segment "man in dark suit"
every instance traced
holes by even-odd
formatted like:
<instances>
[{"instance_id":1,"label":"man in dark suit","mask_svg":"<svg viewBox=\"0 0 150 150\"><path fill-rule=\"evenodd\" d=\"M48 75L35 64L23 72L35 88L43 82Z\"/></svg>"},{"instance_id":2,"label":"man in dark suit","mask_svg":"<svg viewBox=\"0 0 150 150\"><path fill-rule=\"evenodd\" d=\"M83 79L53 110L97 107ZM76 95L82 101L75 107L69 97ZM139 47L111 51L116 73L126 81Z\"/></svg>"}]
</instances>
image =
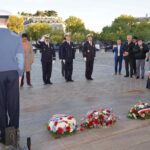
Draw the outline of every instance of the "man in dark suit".
<instances>
[{"instance_id":1,"label":"man in dark suit","mask_svg":"<svg viewBox=\"0 0 150 150\"><path fill-rule=\"evenodd\" d=\"M61 71L63 78L65 75L65 63L63 61L63 52L62 54L63 48L63 44L66 40L66 38L64 38L64 39L61 45L60 44L59 53L59 57L61 64Z\"/></svg>"},{"instance_id":2,"label":"man in dark suit","mask_svg":"<svg viewBox=\"0 0 150 150\"><path fill-rule=\"evenodd\" d=\"M136 59L134 55L133 56L133 74L136 75ZM134 48L136 48L138 44L138 38L135 36L134 35L132 42L133 40L134 46Z\"/></svg>"},{"instance_id":3,"label":"man in dark suit","mask_svg":"<svg viewBox=\"0 0 150 150\"><path fill-rule=\"evenodd\" d=\"M43 74L43 81L45 85L48 84L52 84L51 79L50 81L52 70L52 63L54 63L56 59L55 51L52 43L50 43L49 36L50 35L45 35L44 37L44 41L41 42L41 41L37 43L36 47L39 49L40 49L41 55L42 70Z\"/></svg>"},{"instance_id":4,"label":"man in dark suit","mask_svg":"<svg viewBox=\"0 0 150 150\"><path fill-rule=\"evenodd\" d=\"M118 72L120 76L121 74L122 66L123 54L123 50L122 41L121 40L117 40L117 47L116 45L113 49L114 54L115 66L115 74L116 76ZM118 63L119 65L119 72L118 69Z\"/></svg>"},{"instance_id":5,"label":"man in dark suit","mask_svg":"<svg viewBox=\"0 0 150 150\"><path fill-rule=\"evenodd\" d=\"M86 63L86 65L85 76L87 80L93 80L92 75L93 71L94 61L96 53L95 45L93 41L93 36L92 34L88 34L87 36L87 40L84 45L83 50L83 54L84 60Z\"/></svg>"},{"instance_id":6,"label":"man in dark suit","mask_svg":"<svg viewBox=\"0 0 150 150\"><path fill-rule=\"evenodd\" d=\"M129 73L131 78L133 77L133 60L134 54L133 56L134 43L132 41L132 35L128 35L127 38L127 43L126 41L123 47L124 54L123 52L123 54L125 62L126 75L123 77L129 77ZM129 71L129 66L130 68L130 74Z\"/></svg>"},{"instance_id":7,"label":"man in dark suit","mask_svg":"<svg viewBox=\"0 0 150 150\"><path fill-rule=\"evenodd\" d=\"M18 133L19 125L19 97L19 86L21 83L21 79L23 74L24 64L24 53L23 51L21 37L20 37L15 33L11 31L7 28L7 25L9 14L7 11L0 11L0 60L0 143L6 143L5 138L6 134L5 132L6 128L11 127L9 128L14 128L15 132L17 131Z\"/></svg>"},{"instance_id":8,"label":"man in dark suit","mask_svg":"<svg viewBox=\"0 0 150 150\"><path fill-rule=\"evenodd\" d=\"M65 64L65 76L66 82L73 82L72 78L73 68L73 61L75 58L75 50L73 42L71 42L71 35L70 33L66 33L65 35L66 41L63 43L62 48L62 57L63 61Z\"/></svg>"}]
</instances>

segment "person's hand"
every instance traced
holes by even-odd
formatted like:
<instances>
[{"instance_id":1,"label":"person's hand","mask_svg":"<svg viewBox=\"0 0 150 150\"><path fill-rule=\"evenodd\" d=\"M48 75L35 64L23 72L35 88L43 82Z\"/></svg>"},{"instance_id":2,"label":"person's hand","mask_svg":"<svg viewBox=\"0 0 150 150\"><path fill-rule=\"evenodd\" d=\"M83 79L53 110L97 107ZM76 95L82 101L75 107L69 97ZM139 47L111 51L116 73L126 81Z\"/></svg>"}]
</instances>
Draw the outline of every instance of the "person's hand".
<instances>
[{"instance_id":1,"label":"person's hand","mask_svg":"<svg viewBox=\"0 0 150 150\"><path fill-rule=\"evenodd\" d=\"M148 71L148 77L150 80L150 71Z\"/></svg>"},{"instance_id":2,"label":"person's hand","mask_svg":"<svg viewBox=\"0 0 150 150\"><path fill-rule=\"evenodd\" d=\"M84 59L85 62L87 60L85 56Z\"/></svg>"},{"instance_id":3,"label":"person's hand","mask_svg":"<svg viewBox=\"0 0 150 150\"><path fill-rule=\"evenodd\" d=\"M123 56L128 56L130 54L128 52L124 52Z\"/></svg>"},{"instance_id":4,"label":"person's hand","mask_svg":"<svg viewBox=\"0 0 150 150\"><path fill-rule=\"evenodd\" d=\"M55 64L55 60L54 59L52 63Z\"/></svg>"},{"instance_id":5,"label":"person's hand","mask_svg":"<svg viewBox=\"0 0 150 150\"><path fill-rule=\"evenodd\" d=\"M22 76L19 76L19 88L21 85Z\"/></svg>"},{"instance_id":6,"label":"person's hand","mask_svg":"<svg viewBox=\"0 0 150 150\"><path fill-rule=\"evenodd\" d=\"M63 59L64 64L65 62L65 60Z\"/></svg>"}]
</instances>

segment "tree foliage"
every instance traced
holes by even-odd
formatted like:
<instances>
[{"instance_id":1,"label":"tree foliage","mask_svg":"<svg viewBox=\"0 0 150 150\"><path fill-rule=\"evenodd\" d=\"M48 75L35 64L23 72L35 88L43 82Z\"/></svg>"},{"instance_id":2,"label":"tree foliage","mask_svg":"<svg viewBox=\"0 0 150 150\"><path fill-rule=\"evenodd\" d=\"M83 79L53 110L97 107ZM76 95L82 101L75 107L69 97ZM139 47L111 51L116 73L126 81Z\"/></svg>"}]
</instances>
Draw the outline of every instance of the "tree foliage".
<instances>
[{"instance_id":1,"label":"tree foliage","mask_svg":"<svg viewBox=\"0 0 150 150\"><path fill-rule=\"evenodd\" d=\"M10 16L8 22L8 28L13 31L17 33L18 34L23 32L24 28L24 21L23 17L14 16Z\"/></svg>"},{"instance_id":2,"label":"tree foliage","mask_svg":"<svg viewBox=\"0 0 150 150\"><path fill-rule=\"evenodd\" d=\"M71 32L73 34L77 32L84 32L85 31L85 27L84 23L81 19L74 16L69 17L68 20L67 18L65 22L66 24L66 30L67 32Z\"/></svg>"},{"instance_id":3,"label":"tree foliage","mask_svg":"<svg viewBox=\"0 0 150 150\"><path fill-rule=\"evenodd\" d=\"M150 40L150 25L147 20L141 20L140 22L136 20L137 19L131 16L123 15L114 20L111 26L108 26L104 27L100 35L101 39L101 40L110 42L111 41L115 41L120 38L120 39L125 40L126 40L126 36L129 34L134 35L143 39L144 40Z\"/></svg>"},{"instance_id":4,"label":"tree foliage","mask_svg":"<svg viewBox=\"0 0 150 150\"><path fill-rule=\"evenodd\" d=\"M48 24L40 23L36 23L38 24L33 24L28 26L27 30L28 36L29 34L30 39L34 40L38 40L39 39L44 35L46 34L50 34L52 30L52 29Z\"/></svg>"}]
</instances>

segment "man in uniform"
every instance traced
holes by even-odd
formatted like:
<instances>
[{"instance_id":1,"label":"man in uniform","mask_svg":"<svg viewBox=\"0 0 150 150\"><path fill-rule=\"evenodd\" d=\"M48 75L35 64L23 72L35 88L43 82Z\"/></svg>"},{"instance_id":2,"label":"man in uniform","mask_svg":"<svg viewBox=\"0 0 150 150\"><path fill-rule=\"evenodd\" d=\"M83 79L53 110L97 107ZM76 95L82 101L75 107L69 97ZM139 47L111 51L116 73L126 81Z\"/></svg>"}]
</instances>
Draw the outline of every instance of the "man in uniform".
<instances>
[{"instance_id":1,"label":"man in uniform","mask_svg":"<svg viewBox=\"0 0 150 150\"><path fill-rule=\"evenodd\" d=\"M50 43L49 36L50 35L45 35L44 37L44 41L41 42L41 41L37 43L36 47L39 49L40 49L41 55L42 70L43 74L43 81L45 85L48 84L52 84L51 80L50 80L52 72L52 63L54 63L56 59L55 51L52 43Z\"/></svg>"},{"instance_id":2,"label":"man in uniform","mask_svg":"<svg viewBox=\"0 0 150 150\"><path fill-rule=\"evenodd\" d=\"M96 54L95 44L93 42L93 36L92 34L88 34L87 36L87 40L84 45L83 50L83 54L84 60L86 63L86 65L85 76L87 80L93 80L92 75L94 63L94 61Z\"/></svg>"},{"instance_id":3,"label":"man in uniform","mask_svg":"<svg viewBox=\"0 0 150 150\"><path fill-rule=\"evenodd\" d=\"M73 82L72 78L73 68L73 59L75 59L75 50L73 42L71 42L71 35L70 33L66 33L65 35L66 41L63 43L62 48L62 57L63 61L65 64L65 76L66 82Z\"/></svg>"},{"instance_id":4,"label":"man in uniform","mask_svg":"<svg viewBox=\"0 0 150 150\"><path fill-rule=\"evenodd\" d=\"M23 73L24 65L24 55L22 45L21 37L20 37L16 34L8 29L7 26L8 16L9 18L10 13L6 11L2 10L0 12L0 142L5 143L5 129L8 127L12 127L16 129L16 132L19 128L19 86L21 82L21 78Z\"/></svg>"},{"instance_id":5,"label":"man in uniform","mask_svg":"<svg viewBox=\"0 0 150 150\"><path fill-rule=\"evenodd\" d=\"M134 43L132 41L132 35L128 35L127 38L127 43L126 41L123 47L124 54L123 52L123 54L125 62L126 75L123 77L129 77L129 65L130 67L130 76L132 79L133 75L133 61L134 57L133 59L134 55L134 51L133 53L134 45Z\"/></svg>"},{"instance_id":6,"label":"man in uniform","mask_svg":"<svg viewBox=\"0 0 150 150\"><path fill-rule=\"evenodd\" d=\"M63 44L66 40L66 38L64 38L64 39L61 45L60 44L59 53L59 57L61 64L61 71L63 78L65 75L65 63L63 61L62 56L63 58L62 54L63 48Z\"/></svg>"}]
</instances>

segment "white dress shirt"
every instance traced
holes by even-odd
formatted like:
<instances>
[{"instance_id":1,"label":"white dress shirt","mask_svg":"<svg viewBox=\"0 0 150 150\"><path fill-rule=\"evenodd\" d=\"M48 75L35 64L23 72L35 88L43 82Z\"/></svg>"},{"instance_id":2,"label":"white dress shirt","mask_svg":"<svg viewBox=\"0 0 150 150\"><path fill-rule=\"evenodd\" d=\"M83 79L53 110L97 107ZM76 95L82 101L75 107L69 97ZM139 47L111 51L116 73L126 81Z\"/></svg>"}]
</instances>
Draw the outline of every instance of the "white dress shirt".
<instances>
[{"instance_id":1,"label":"white dress shirt","mask_svg":"<svg viewBox=\"0 0 150 150\"><path fill-rule=\"evenodd\" d=\"M121 45L116 46L118 47L118 56L120 56Z\"/></svg>"}]
</instances>

